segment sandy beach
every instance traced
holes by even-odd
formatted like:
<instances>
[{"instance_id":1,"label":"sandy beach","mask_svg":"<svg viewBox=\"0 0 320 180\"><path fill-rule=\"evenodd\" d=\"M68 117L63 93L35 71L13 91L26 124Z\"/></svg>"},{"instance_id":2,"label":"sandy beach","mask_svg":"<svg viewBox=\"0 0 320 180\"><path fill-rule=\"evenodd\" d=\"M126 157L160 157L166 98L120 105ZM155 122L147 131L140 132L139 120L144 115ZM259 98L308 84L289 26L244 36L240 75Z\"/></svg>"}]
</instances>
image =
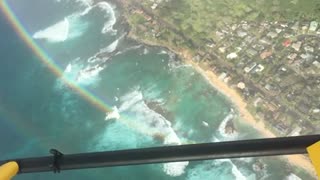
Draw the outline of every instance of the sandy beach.
<instances>
[{"instance_id":1,"label":"sandy beach","mask_svg":"<svg viewBox=\"0 0 320 180\"><path fill-rule=\"evenodd\" d=\"M211 71L205 70L204 70L192 61L188 60L187 63L192 64L193 67L207 79L208 79L211 84L219 91L230 99L237 109L241 118L249 124L260 132L263 136L267 138L271 138L276 137L272 132L265 127L265 125L261 119L261 121L257 121L246 108L246 104L242 98L235 90L231 88L225 83L220 80L219 80L218 76ZM315 170L309 159L302 155L292 155L288 156L282 156L291 164L302 168L314 176L316 176Z\"/></svg>"},{"instance_id":2,"label":"sandy beach","mask_svg":"<svg viewBox=\"0 0 320 180\"><path fill-rule=\"evenodd\" d=\"M128 37L139 42L152 46L158 46L167 48L171 51L178 55L185 63L190 64L194 68L216 89L228 98L235 106L240 115L241 119L256 129L266 138L272 138L277 136L266 128L265 124L264 124L263 120L257 121L256 119L246 108L247 104L235 89L231 88L230 86L219 79L217 74L211 71L209 67L200 67L200 65L196 63L192 60L192 56L187 50L183 49L176 49L167 45L162 44L155 42L141 39L133 34L132 32L129 32ZM298 167L302 168L310 174L316 177L316 173L314 168L310 160L306 156L300 155L292 155L288 156L283 156L282 158L287 161L291 164Z\"/></svg>"}]
</instances>

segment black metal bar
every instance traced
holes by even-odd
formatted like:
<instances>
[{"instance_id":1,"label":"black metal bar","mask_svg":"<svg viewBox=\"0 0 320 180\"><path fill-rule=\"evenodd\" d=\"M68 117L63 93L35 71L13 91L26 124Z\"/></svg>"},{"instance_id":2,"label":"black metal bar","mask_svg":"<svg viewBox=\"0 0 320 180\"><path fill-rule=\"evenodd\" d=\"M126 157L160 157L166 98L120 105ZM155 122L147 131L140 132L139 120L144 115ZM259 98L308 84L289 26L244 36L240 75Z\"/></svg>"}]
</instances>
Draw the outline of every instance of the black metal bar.
<instances>
[{"instance_id":1,"label":"black metal bar","mask_svg":"<svg viewBox=\"0 0 320 180\"><path fill-rule=\"evenodd\" d=\"M138 149L114 151L101 152L64 155L59 159L59 167L61 170L65 170L89 168L117 166L157 163L203 160L216 159L249 157L282 155L299 154L306 154L306 148L320 140L320 135L311 135L309 136L288 137L282 138L260 139L252 140L234 141L214 143L197 144L176 146L157 147L151 148ZM13 159L13 161L17 161L20 167L20 173L26 173L52 171L53 158L50 156L42 157L19 159ZM0 165L8 161L0 161Z\"/></svg>"}]
</instances>

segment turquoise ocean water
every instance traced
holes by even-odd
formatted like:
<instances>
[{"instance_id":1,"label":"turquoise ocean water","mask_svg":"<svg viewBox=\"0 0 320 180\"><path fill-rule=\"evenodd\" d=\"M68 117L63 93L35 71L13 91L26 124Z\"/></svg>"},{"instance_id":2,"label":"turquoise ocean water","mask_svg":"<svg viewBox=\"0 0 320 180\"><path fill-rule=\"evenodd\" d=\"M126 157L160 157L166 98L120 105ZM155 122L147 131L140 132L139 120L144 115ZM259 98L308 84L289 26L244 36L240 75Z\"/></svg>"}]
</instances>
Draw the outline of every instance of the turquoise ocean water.
<instances>
[{"instance_id":1,"label":"turquoise ocean water","mask_svg":"<svg viewBox=\"0 0 320 180\"><path fill-rule=\"evenodd\" d=\"M114 110L115 118L106 118L106 114L93 105L67 86L44 65L38 59L10 27L9 23L1 16L1 33L6 35L1 39L1 59L0 123L1 141L8 145L0 149L0 159L20 157L46 155L49 149L54 147L67 154L74 153L183 144L193 143L214 142L261 137L254 129L242 122L232 104L191 67L183 64L174 54L163 48L146 46L132 41L125 37L126 29L116 21L121 14L116 5L111 2L101 2L95 4L91 1L69 0L32 0L26 1L8 0L7 3L29 34L42 49L64 71L63 76L97 97ZM275 158L262 158L261 161L267 165L265 171L255 172L251 166L259 159L253 158L241 159L178 163L109 168L64 172L58 175L51 173L21 175L16 179L149 179L188 179L192 180L213 179L229 180L256 179L285 179L294 172L303 179L311 179L302 172L298 172ZM238 132L231 135L224 133L224 124L229 120L233 121Z\"/></svg>"}]
</instances>

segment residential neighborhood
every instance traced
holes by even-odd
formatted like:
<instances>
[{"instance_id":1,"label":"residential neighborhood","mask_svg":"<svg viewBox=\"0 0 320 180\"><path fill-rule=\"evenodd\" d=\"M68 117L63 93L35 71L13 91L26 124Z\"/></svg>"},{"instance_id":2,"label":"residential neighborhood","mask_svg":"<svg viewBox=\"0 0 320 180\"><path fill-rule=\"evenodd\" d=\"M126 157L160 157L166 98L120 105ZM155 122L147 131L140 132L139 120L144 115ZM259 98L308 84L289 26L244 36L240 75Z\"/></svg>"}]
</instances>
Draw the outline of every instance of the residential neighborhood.
<instances>
[{"instance_id":1,"label":"residential neighborhood","mask_svg":"<svg viewBox=\"0 0 320 180\"><path fill-rule=\"evenodd\" d=\"M238 92L248 104L248 109L256 118L264 121L276 133L280 135L298 134L313 134L320 122L320 21L316 19L290 20L279 19L279 21L271 20L257 16L251 17L260 13L255 7L245 6L243 13L229 18L224 16L222 20L216 23L211 30L198 28L196 23L190 24L182 31L184 25L181 19L168 18L161 16L161 8L167 8L166 3L173 2L168 0L132 0L128 5L129 13L133 15L129 19L130 23L137 24L132 31L141 38L174 49L187 49L193 56L193 61L201 65L207 65L220 79ZM197 27L201 33L195 33ZM175 12L171 12L179 16L183 16ZM172 22L180 22L180 26ZM280 6L275 3L275 7ZM171 3L170 7L175 5Z\"/></svg>"}]
</instances>

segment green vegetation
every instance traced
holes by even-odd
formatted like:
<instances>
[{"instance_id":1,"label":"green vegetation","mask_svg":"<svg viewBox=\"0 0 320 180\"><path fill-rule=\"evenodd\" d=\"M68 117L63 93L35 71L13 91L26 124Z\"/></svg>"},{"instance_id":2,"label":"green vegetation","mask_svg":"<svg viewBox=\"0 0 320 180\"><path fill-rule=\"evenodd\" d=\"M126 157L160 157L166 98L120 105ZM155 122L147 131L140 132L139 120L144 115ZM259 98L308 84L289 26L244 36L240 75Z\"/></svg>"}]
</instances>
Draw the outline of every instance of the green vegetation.
<instances>
[{"instance_id":1,"label":"green vegetation","mask_svg":"<svg viewBox=\"0 0 320 180\"><path fill-rule=\"evenodd\" d=\"M172 0L167 3L162 3L160 7L156 11L158 15L179 28L184 33L191 37L196 41L210 37L216 40L214 30L222 28L227 24L235 23L243 20L248 21L260 21L264 20L275 21L292 21L309 19L320 20L320 1L316 0L295 0L291 1L283 0ZM147 2L147 6L151 6L151 2Z\"/></svg>"},{"instance_id":2,"label":"green vegetation","mask_svg":"<svg viewBox=\"0 0 320 180\"><path fill-rule=\"evenodd\" d=\"M155 1L145 0L140 1L132 0L126 4L130 10L127 15L132 28L131 32L141 39L151 43L168 47L178 52L188 52L188 56L206 70L211 70L218 75L223 74L228 78L228 84L235 88L240 83L245 84L245 88L237 89L239 93L249 105L248 110L254 115L262 119L270 126L272 131L282 135L298 133L304 134L316 132L320 130L319 124L320 104L318 97L320 97L320 47L320 0L293 0L289 1L283 0L159 0Z\"/></svg>"}]
</instances>

